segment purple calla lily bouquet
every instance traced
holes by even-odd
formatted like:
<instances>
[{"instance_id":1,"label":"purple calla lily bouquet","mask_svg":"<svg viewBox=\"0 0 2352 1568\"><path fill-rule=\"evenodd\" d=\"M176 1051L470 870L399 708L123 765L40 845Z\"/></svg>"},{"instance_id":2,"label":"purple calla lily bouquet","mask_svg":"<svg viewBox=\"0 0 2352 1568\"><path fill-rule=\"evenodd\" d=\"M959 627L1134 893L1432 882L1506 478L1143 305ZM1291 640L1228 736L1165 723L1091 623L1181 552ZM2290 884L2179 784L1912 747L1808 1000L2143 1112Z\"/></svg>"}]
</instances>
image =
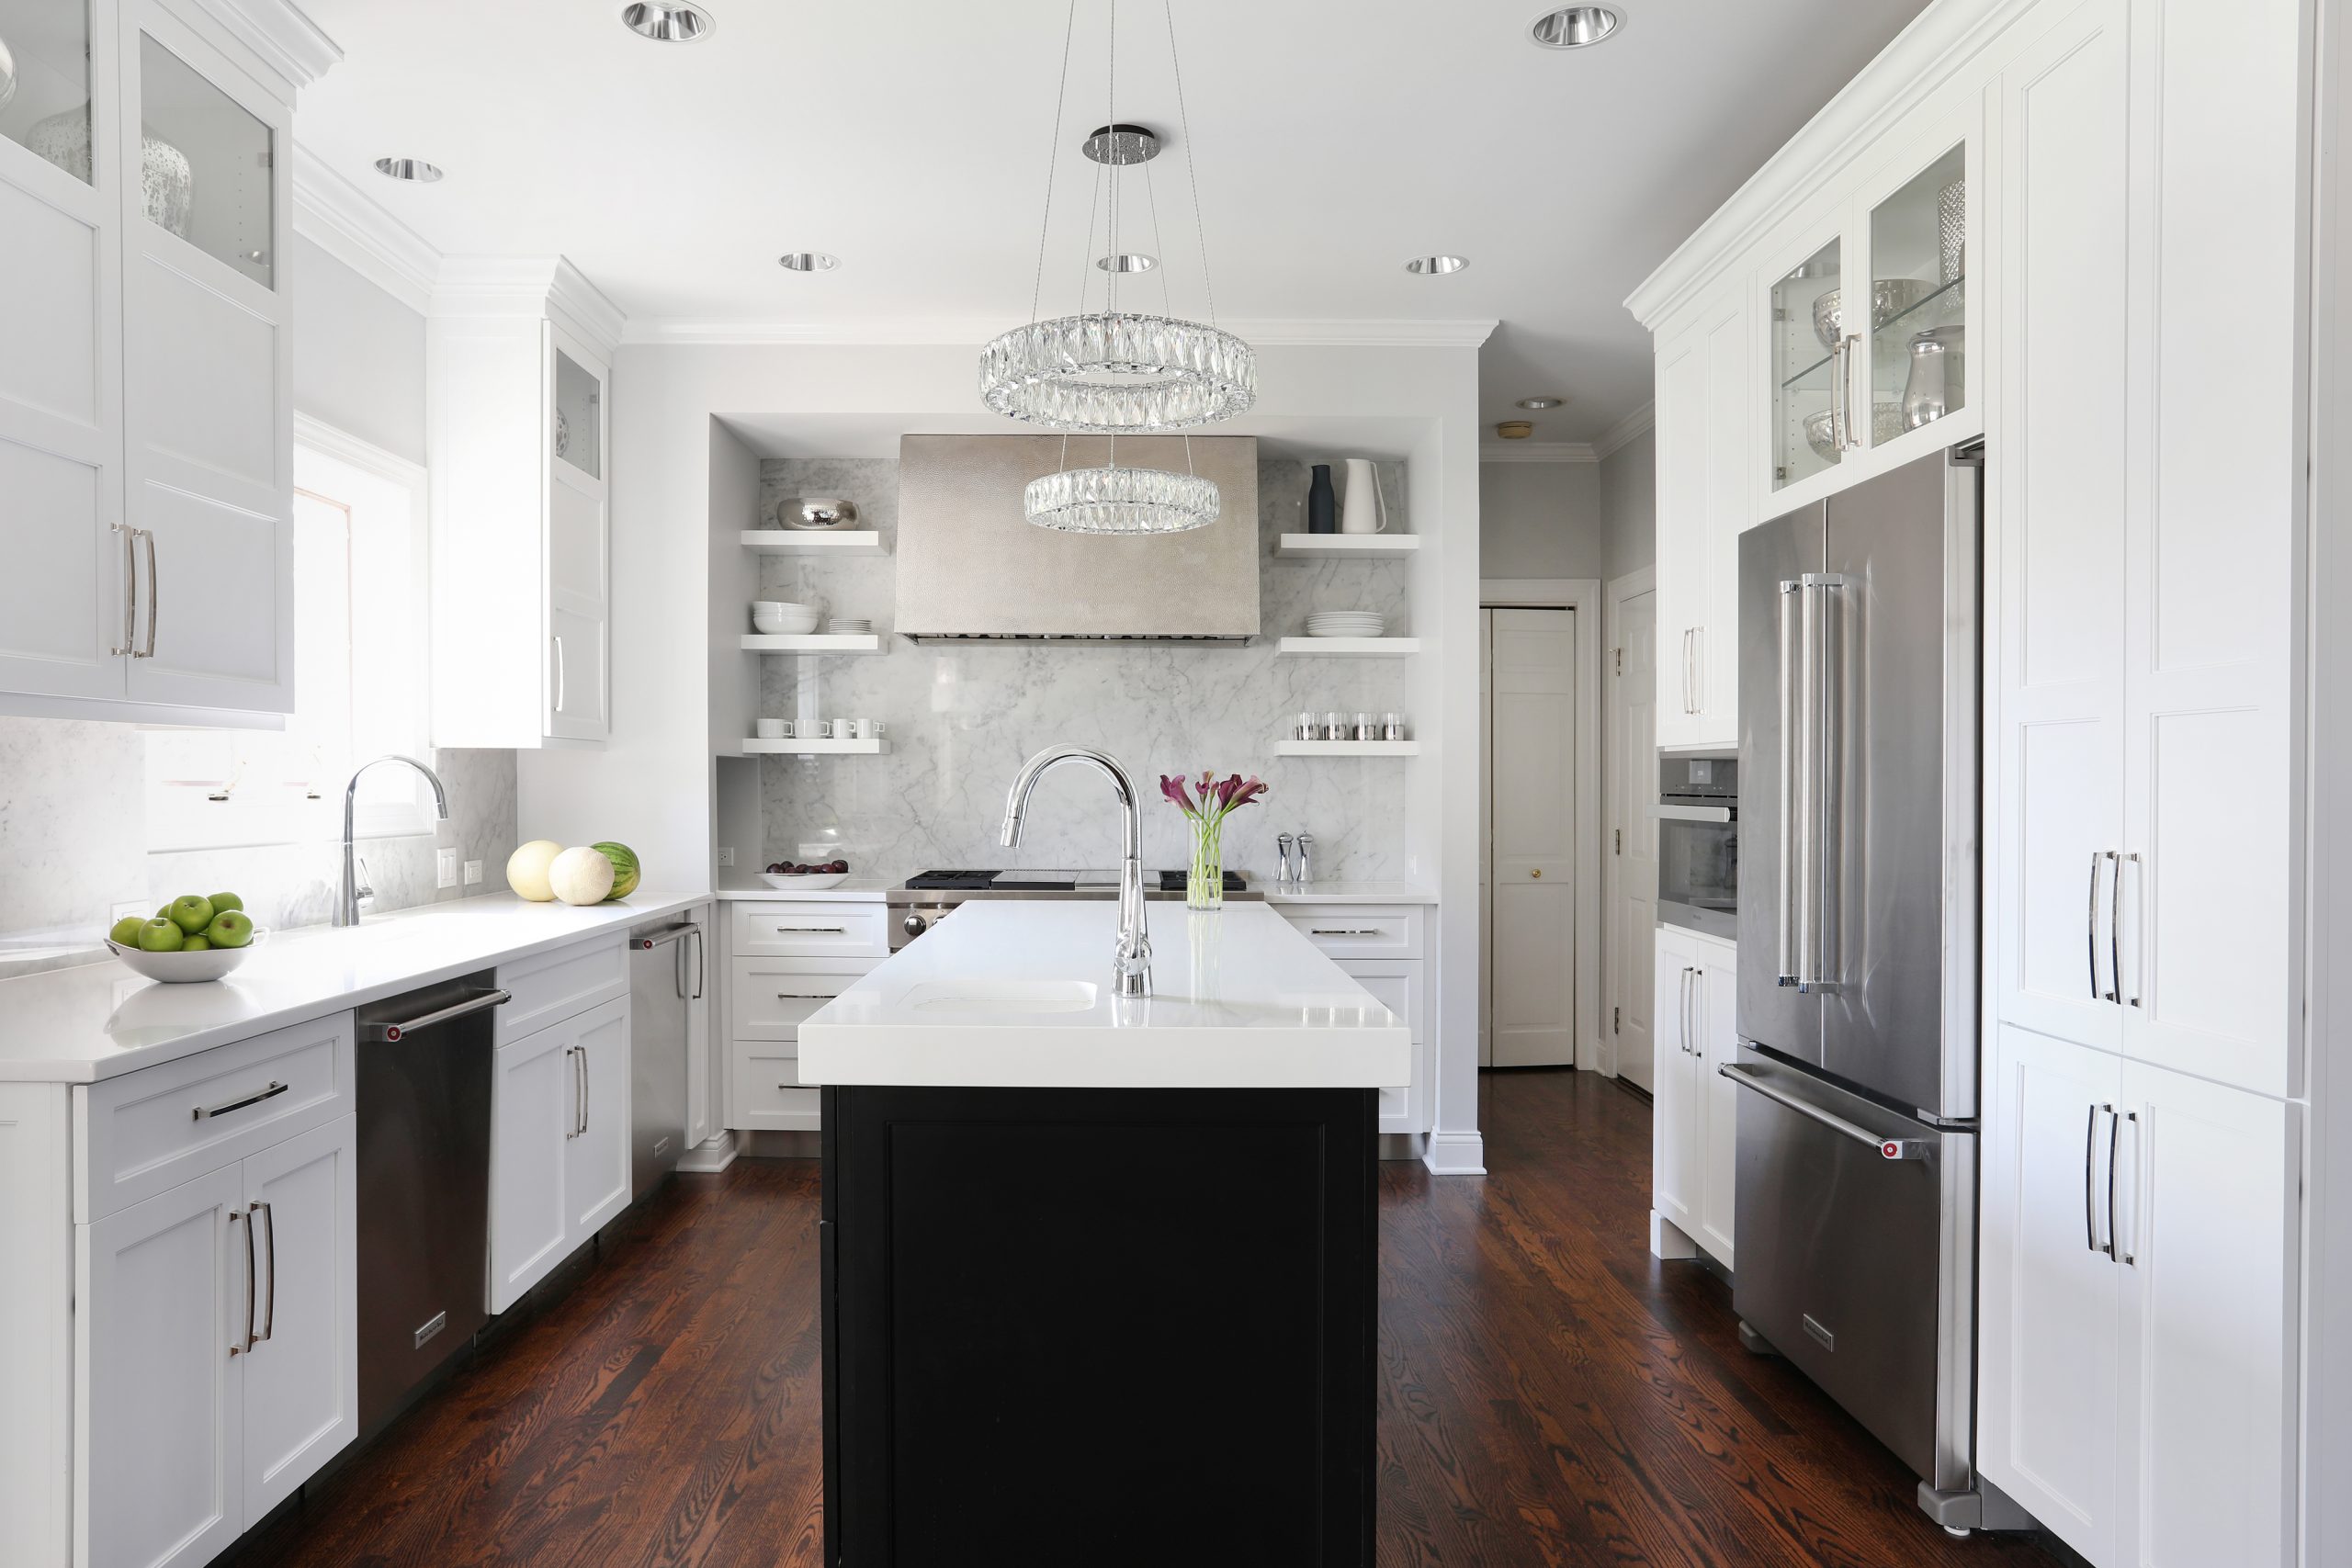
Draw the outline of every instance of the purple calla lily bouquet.
<instances>
[{"instance_id":1,"label":"purple calla lily bouquet","mask_svg":"<svg viewBox=\"0 0 2352 1568\"><path fill-rule=\"evenodd\" d=\"M1184 813L1193 829L1193 851L1187 883L1187 908L1198 910L1222 909L1224 888L1221 839L1224 819L1232 812L1254 801L1265 793L1269 785L1253 775L1246 781L1236 773L1220 782L1207 770L1195 781L1162 774L1160 784L1163 795Z\"/></svg>"}]
</instances>

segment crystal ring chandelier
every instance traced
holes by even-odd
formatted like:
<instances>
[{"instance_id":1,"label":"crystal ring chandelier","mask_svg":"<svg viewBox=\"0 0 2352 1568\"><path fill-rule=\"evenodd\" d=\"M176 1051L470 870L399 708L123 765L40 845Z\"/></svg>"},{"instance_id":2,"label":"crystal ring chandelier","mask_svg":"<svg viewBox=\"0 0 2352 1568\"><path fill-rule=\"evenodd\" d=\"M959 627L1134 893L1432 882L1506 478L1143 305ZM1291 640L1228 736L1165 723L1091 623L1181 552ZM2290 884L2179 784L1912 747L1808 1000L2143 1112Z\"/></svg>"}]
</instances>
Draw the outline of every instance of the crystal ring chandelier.
<instances>
[{"instance_id":1,"label":"crystal ring chandelier","mask_svg":"<svg viewBox=\"0 0 2352 1568\"><path fill-rule=\"evenodd\" d=\"M1202 237L1202 282L1210 307L1208 323L1182 319L1170 309L1167 272L1156 255L1121 250L1120 221L1128 171L1140 171L1155 245L1159 222L1149 165L1160 150L1159 137L1147 127L1116 119L1118 0L1108 0L1108 122L1086 137L1081 151L1096 165L1078 313L1038 320L1078 0L1070 0L1031 321L994 338L979 355L979 395L991 412L1043 429L1114 437L1109 461L1103 468L1069 469L1065 438L1062 467L1026 487L1024 513L1033 524L1072 532L1137 535L1181 532L1216 522L1221 502L1216 484L1192 473L1189 437L1184 475L1120 465L1116 436L1182 432L1242 413L1256 400L1256 367L1250 345L1217 326ZM1162 0L1195 230L1200 230L1200 209L1170 0ZM1160 310L1121 308L1120 279L1159 271ZM1085 277L1097 270L1106 275L1102 307L1089 311ZM1105 254L1095 253L1099 212Z\"/></svg>"}]
</instances>

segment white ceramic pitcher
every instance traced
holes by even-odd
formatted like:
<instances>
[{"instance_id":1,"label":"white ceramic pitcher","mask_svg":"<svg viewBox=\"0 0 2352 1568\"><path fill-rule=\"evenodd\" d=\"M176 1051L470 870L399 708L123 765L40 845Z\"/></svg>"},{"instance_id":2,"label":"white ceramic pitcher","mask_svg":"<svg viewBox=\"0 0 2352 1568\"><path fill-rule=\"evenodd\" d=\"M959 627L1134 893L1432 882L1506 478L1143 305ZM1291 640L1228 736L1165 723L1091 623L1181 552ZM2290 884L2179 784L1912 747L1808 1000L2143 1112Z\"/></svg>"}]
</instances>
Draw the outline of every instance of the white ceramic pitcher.
<instances>
[{"instance_id":1,"label":"white ceramic pitcher","mask_svg":"<svg viewBox=\"0 0 2352 1568\"><path fill-rule=\"evenodd\" d=\"M1340 527L1342 534L1363 535L1384 532L1386 525L1385 500L1380 491L1375 463L1371 459L1347 458L1347 480Z\"/></svg>"}]
</instances>

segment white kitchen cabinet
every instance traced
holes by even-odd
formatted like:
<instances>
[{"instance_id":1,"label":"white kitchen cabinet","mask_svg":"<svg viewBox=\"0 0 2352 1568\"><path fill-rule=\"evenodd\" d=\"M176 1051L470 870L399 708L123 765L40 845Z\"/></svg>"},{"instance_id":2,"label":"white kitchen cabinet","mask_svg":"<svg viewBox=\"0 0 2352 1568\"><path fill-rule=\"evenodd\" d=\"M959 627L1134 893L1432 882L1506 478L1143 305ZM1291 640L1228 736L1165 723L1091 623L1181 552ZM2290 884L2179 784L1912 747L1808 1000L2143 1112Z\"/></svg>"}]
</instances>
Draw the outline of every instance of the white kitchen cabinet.
<instances>
[{"instance_id":1,"label":"white kitchen cabinet","mask_svg":"<svg viewBox=\"0 0 2352 1568\"><path fill-rule=\"evenodd\" d=\"M1736 953L1734 945L1674 926L1657 926L1654 1034L1657 1048L1654 1090L1652 1249L1660 1257L1689 1257L1700 1247L1728 1268L1734 1265L1736 1089L1717 1069L1736 1057Z\"/></svg>"},{"instance_id":2,"label":"white kitchen cabinet","mask_svg":"<svg viewBox=\"0 0 2352 1568\"><path fill-rule=\"evenodd\" d=\"M1380 1089L1377 1127L1383 1134L1415 1135L1428 1133L1433 1125L1433 1059L1426 976L1427 910L1419 905L1321 904L1286 901L1276 906L1278 912L1338 966L1410 1026L1412 1032L1412 1083Z\"/></svg>"},{"instance_id":3,"label":"white kitchen cabinet","mask_svg":"<svg viewBox=\"0 0 2352 1568\"><path fill-rule=\"evenodd\" d=\"M1657 745L1664 750L1737 746L1737 536L1754 518L1749 467L1752 388L1747 302L1738 289L1727 289L1704 303L1681 330L1660 339L1657 362Z\"/></svg>"},{"instance_id":4,"label":"white kitchen cabinet","mask_svg":"<svg viewBox=\"0 0 2352 1568\"><path fill-rule=\"evenodd\" d=\"M2171 1562L2293 1562L2301 1108L2007 1026L1998 1030L1988 1078L1981 1231L1979 1468L2098 1568Z\"/></svg>"},{"instance_id":5,"label":"white kitchen cabinet","mask_svg":"<svg viewBox=\"0 0 2352 1568\"><path fill-rule=\"evenodd\" d=\"M356 1118L348 1115L76 1228L75 1486L77 1559L93 1568L206 1563L356 1436Z\"/></svg>"},{"instance_id":6,"label":"white kitchen cabinet","mask_svg":"<svg viewBox=\"0 0 2352 1568\"><path fill-rule=\"evenodd\" d=\"M621 997L497 1047L493 1070L490 1228L490 1311L503 1312L628 1205L630 1199L628 1002Z\"/></svg>"},{"instance_id":7,"label":"white kitchen cabinet","mask_svg":"<svg viewBox=\"0 0 2352 1568\"><path fill-rule=\"evenodd\" d=\"M510 748L601 742L610 731L609 367L621 317L568 262L453 258L443 264L427 321L428 460L432 492L435 739L438 745Z\"/></svg>"},{"instance_id":8,"label":"white kitchen cabinet","mask_svg":"<svg viewBox=\"0 0 2352 1568\"><path fill-rule=\"evenodd\" d=\"M23 89L0 119L0 281L12 299L39 302L0 322L0 545L12 567L0 590L0 691L41 703L31 711L131 718L164 709L283 714L292 707L291 353L284 259L290 232L290 110L297 85L277 69L300 52L274 49L269 62L204 12L144 0L54 0L41 27L16 35Z\"/></svg>"}]
</instances>

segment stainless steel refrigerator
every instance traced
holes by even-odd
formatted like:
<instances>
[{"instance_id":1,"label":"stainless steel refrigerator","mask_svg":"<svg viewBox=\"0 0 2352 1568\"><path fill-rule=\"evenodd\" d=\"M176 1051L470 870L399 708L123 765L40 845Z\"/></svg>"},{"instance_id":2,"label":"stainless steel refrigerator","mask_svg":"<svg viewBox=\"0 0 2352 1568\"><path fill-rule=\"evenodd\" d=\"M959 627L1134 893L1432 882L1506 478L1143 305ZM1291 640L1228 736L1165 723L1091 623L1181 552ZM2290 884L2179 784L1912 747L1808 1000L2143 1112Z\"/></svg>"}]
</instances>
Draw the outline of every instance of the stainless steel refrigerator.
<instances>
[{"instance_id":1,"label":"stainless steel refrigerator","mask_svg":"<svg viewBox=\"0 0 2352 1568\"><path fill-rule=\"evenodd\" d=\"M1921 1504L1951 1528L2019 1526L2011 1506L1979 1493L1973 1467L1978 1075L1979 448L1924 458L1744 533L1740 541L1741 840L1736 1062L1721 1070L1737 1084L1735 1304L1746 1336L1789 1358L1921 1476Z\"/></svg>"}]
</instances>

